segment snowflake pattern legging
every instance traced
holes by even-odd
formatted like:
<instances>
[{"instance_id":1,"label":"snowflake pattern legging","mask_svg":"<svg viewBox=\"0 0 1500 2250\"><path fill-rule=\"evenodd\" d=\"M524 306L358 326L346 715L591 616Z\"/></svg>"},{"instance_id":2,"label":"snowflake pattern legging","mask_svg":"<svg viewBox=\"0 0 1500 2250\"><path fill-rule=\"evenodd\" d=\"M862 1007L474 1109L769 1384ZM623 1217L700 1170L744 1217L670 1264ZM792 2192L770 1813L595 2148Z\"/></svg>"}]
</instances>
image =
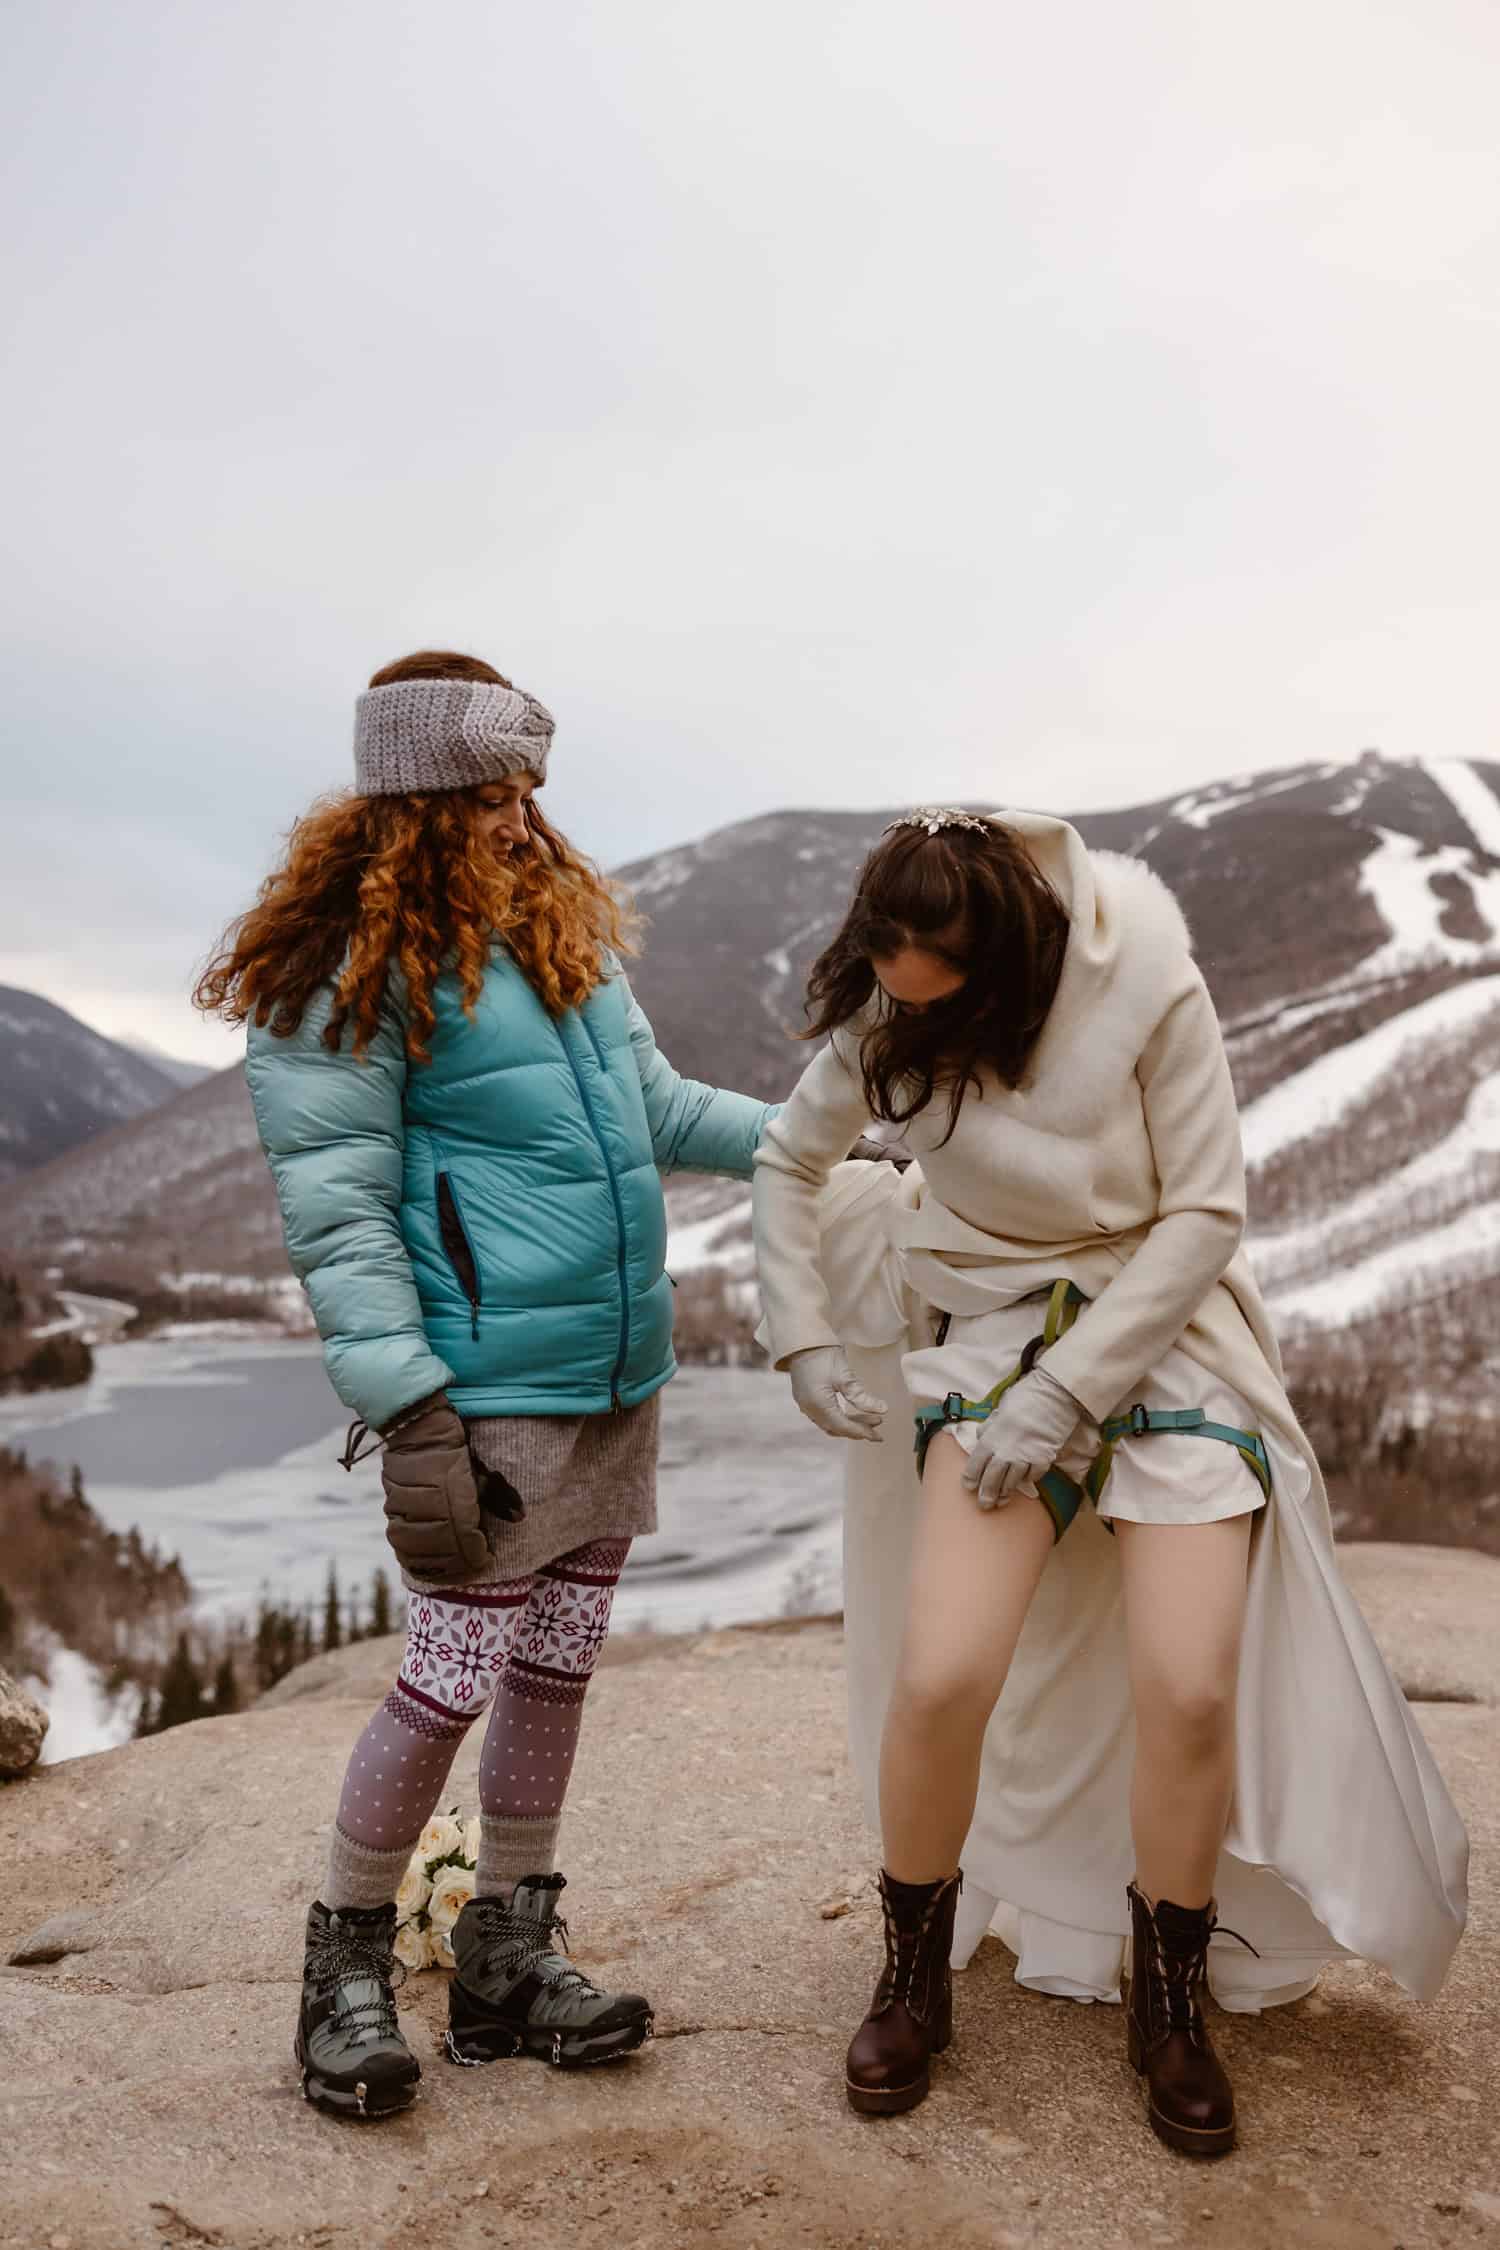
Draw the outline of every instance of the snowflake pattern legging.
<instances>
[{"instance_id":1,"label":"snowflake pattern legging","mask_svg":"<svg viewBox=\"0 0 1500 2250\"><path fill-rule=\"evenodd\" d=\"M589 1543L520 1578L409 1594L406 1645L395 1685L360 1737L347 1768L337 1815L338 1831L365 1851L386 1852L413 1845L435 1807L460 1743L479 1717L488 1711L479 1769L479 1807L488 1832L513 1831L518 1849L544 1849L554 1837L572 1769L586 1690L608 1634L612 1604L630 1542L617 1540Z\"/></svg>"}]
</instances>

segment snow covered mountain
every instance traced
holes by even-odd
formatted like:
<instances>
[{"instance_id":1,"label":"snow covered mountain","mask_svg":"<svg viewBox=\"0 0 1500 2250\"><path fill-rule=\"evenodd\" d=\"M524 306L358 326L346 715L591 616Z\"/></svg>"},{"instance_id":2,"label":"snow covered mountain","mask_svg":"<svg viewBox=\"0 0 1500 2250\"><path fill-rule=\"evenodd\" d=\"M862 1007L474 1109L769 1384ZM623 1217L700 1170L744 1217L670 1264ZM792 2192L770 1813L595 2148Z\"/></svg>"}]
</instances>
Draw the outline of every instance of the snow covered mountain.
<instances>
[{"instance_id":1,"label":"snow covered mountain","mask_svg":"<svg viewBox=\"0 0 1500 2250\"><path fill-rule=\"evenodd\" d=\"M1245 1092L1259 1092L1292 1066L1349 1037L1351 1024L1406 1006L1412 978L1454 982L1500 945L1500 766L1389 760L1371 752L1358 761L1267 771L1126 811L1075 816L1088 843L1145 857L1181 899L1222 1017L1244 1046ZM804 971L835 928L860 863L890 815L785 811L716 832L698 843L621 869L650 923L646 953L631 976L673 1057L700 1074L771 1096L783 1091L801 1059L787 1032L799 1022ZM1327 1001L1327 1010L1285 1021L1287 1008Z\"/></svg>"},{"instance_id":2,"label":"snow covered mountain","mask_svg":"<svg viewBox=\"0 0 1500 2250\"><path fill-rule=\"evenodd\" d=\"M55 1004L22 990L0 986L0 1181L8 1180L89 1140L102 1130L155 1108L175 1091L177 1082L163 1065L97 1033Z\"/></svg>"},{"instance_id":3,"label":"snow covered mountain","mask_svg":"<svg viewBox=\"0 0 1500 2250\"><path fill-rule=\"evenodd\" d=\"M270 1280L285 1277L279 1217L241 1069L237 1065L173 1095L147 1117L100 1134L92 1142L0 1189L0 1249L60 1268L66 1283L122 1298L190 1275Z\"/></svg>"},{"instance_id":4,"label":"snow covered mountain","mask_svg":"<svg viewBox=\"0 0 1500 2250\"><path fill-rule=\"evenodd\" d=\"M1361 758L1262 771L1131 810L1078 817L1088 842L1145 857L1181 898L1223 1022L1242 1106L1252 1205L1252 1247L1319 1437L1343 1415L1348 1442L1402 1448L1409 1429L1461 1402L1471 1436L1500 1363L1500 764L1392 759L1371 752ZM806 967L837 923L858 865L888 815L805 811L749 820L620 871L651 925L632 977L666 1051L681 1070L772 1096L786 1091L806 1054L792 1039ZM80 1276L118 1280L143 1269L271 1276L279 1269L278 1227L238 1071L225 1072L0 1192L0 1244L52 1251ZM673 1192L675 1266L749 1270L744 1195L734 1190L686 1184Z\"/></svg>"},{"instance_id":5,"label":"snow covered mountain","mask_svg":"<svg viewBox=\"0 0 1500 2250\"><path fill-rule=\"evenodd\" d=\"M1144 857L1182 900L1220 1014L1241 1103L1251 1209L1250 1249L1283 1339L1295 1397L1319 1445L1345 1528L1370 1535L1459 1537L1500 1546L1500 1477L1491 1468L1500 1415L1492 1401L1500 1368L1500 762L1395 761L1370 752L1360 759L1261 772L1127 811L1076 819L1089 843ZM833 929L857 862L884 823L880 816L783 815L738 827L626 871L654 926L634 980L649 1011L701 1073L775 1095L790 1078L782 1026L795 1018L804 968ZM749 1287L748 1205L744 1195L698 1189L672 1246L680 1269L707 1262Z\"/></svg>"}]
</instances>

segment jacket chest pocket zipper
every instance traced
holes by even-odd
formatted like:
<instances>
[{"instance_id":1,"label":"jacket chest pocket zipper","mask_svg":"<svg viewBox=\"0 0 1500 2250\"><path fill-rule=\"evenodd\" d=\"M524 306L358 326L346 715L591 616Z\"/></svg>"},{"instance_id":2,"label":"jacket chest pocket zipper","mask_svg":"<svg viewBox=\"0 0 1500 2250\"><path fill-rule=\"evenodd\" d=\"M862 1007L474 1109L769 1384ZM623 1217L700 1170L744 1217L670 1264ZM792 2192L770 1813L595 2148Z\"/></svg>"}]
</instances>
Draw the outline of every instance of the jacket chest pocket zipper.
<instances>
[{"instance_id":1,"label":"jacket chest pocket zipper","mask_svg":"<svg viewBox=\"0 0 1500 2250\"><path fill-rule=\"evenodd\" d=\"M477 1262L449 1173L442 1171L437 1174L436 1193L440 1239L444 1250L470 1305L472 1339L477 1342L480 1334L481 1286Z\"/></svg>"},{"instance_id":2,"label":"jacket chest pocket zipper","mask_svg":"<svg viewBox=\"0 0 1500 2250\"><path fill-rule=\"evenodd\" d=\"M617 1358L610 1378L611 1412L624 1411L619 1387L629 1355L630 1335L630 1308L625 1213L619 1185L599 1121L577 1062L559 1025L556 1034L571 1069L590 1130L595 1138L608 1180L617 1228L617 1257L621 1307L621 1320ZM609 1070L602 1043L587 1015L580 1013L579 1021L591 1047L606 1087L609 1082Z\"/></svg>"}]
</instances>

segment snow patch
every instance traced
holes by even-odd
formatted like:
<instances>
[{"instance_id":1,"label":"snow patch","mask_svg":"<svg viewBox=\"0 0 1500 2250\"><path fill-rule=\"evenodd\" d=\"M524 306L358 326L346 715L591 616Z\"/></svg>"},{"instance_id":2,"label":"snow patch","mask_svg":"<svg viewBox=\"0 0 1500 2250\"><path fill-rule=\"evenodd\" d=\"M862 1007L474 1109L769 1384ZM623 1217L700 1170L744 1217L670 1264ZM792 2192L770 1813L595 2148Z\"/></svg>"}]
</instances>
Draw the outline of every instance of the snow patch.
<instances>
[{"instance_id":1,"label":"snow patch","mask_svg":"<svg viewBox=\"0 0 1500 2250\"><path fill-rule=\"evenodd\" d=\"M658 897L682 887L693 875L699 862L695 848L690 847L663 856L650 864L646 870L628 886L635 899Z\"/></svg>"},{"instance_id":2,"label":"snow patch","mask_svg":"<svg viewBox=\"0 0 1500 2250\"><path fill-rule=\"evenodd\" d=\"M57 1293L65 1309L65 1318L54 1326L76 1330L90 1346L109 1342L124 1331L135 1317L137 1309L134 1303L80 1292L63 1290Z\"/></svg>"},{"instance_id":3,"label":"snow patch","mask_svg":"<svg viewBox=\"0 0 1500 2250\"><path fill-rule=\"evenodd\" d=\"M1333 1230L1342 1235L1350 1226L1385 1227L1409 1214L1420 1195L1464 1175L1478 1157L1500 1153L1500 1074L1490 1074L1473 1088L1461 1123L1440 1142L1359 1193L1300 1226L1255 1238L1251 1246L1252 1261L1263 1289L1276 1290L1278 1272L1292 1276L1313 1266Z\"/></svg>"},{"instance_id":4,"label":"snow patch","mask_svg":"<svg viewBox=\"0 0 1500 2250\"><path fill-rule=\"evenodd\" d=\"M1253 1018L1235 1021L1226 1026L1226 1036L1246 1043L1273 1035L1278 1039L1309 1022L1346 1009L1361 996L1356 983L1343 985L1313 1000L1292 1006L1279 1006L1267 1012L1258 1011Z\"/></svg>"},{"instance_id":5,"label":"snow patch","mask_svg":"<svg viewBox=\"0 0 1500 2250\"><path fill-rule=\"evenodd\" d=\"M1173 815L1187 825L1203 830L1215 819L1246 804L1257 803L1290 790L1298 789L1341 770L1340 766L1332 765L1310 772L1299 769L1286 778L1275 782L1260 782L1248 787L1243 785L1250 777L1235 777L1209 791L1191 793L1175 802L1170 809Z\"/></svg>"},{"instance_id":6,"label":"snow patch","mask_svg":"<svg viewBox=\"0 0 1500 2250\"><path fill-rule=\"evenodd\" d=\"M1480 848L1488 854L1500 857L1500 805L1491 789L1466 761L1455 759L1424 760L1424 769L1448 797L1469 828Z\"/></svg>"},{"instance_id":7,"label":"snow patch","mask_svg":"<svg viewBox=\"0 0 1500 2250\"><path fill-rule=\"evenodd\" d=\"M1488 1264L1485 1253L1495 1253L1494 1263L1500 1266L1500 1203L1478 1203L1452 1221L1387 1246L1369 1258L1316 1281L1295 1284L1271 1293L1270 1302L1279 1322L1293 1319L1315 1327L1336 1326L1376 1310L1385 1299L1400 1295L1426 1275L1455 1284L1459 1275L1473 1270L1476 1257Z\"/></svg>"},{"instance_id":8,"label":"snow patch","mask_svg":"<svg viewBox=\"0 0 1500 2250\"><path fill-rule=\"evenodd\" d=\"M1288 1146L1324 1130L1359 1101L1404 1054L1427 1040L1461 1031L1500 1005L1500 975L1490 975L1450 988L1325 1055L1266 1092L1247 1107L1242 1116L1242 1137L1247 1167L1259 1166Z\"/></svg>"},{"instance_id":9,"label":"snow patch","mask_svg":"<svg viewBox=\"0 0 1500 2250\"><path fill-rule=\"evenodd\" d=\"M23 1683L48 1712L50 1723L38 1763L46 1765L112 1748L131 1739L139 1710L139 1691L132 1686L113 1698L107 1692L103 1673L91 1660L50 1636L46 1654L48 1682L30 1676Z\"/></svg>"},{"instance_id":10,"label":"snow patch","mask_svg":"<svg viewBox=\"0 0 1500 2250\"><path fill-rule=\"evenodd\" d=\"M1390 932L1389 941L1363 962L1362 976L1381 977L1423 962L1442 961L1467 964L1495 957L1495 933L1500 930L1500 872L1480 872L1473 867L1469 849L1450 845L1427 850L1418 838L1381 829L1379 846L1361 864L1358 884L1372 900ZM1492 933L1488 942L1452 937L1440 927L1447 903L1431 888L1433 877L1455 875L1469 883L1476 909Z\"/></svg>"},{"instance_id":11,"label":"snow patch","mask_svg":"<svg viewBox=\"0 0 1500 2250\"><path fill-rule=\"evenodd\" d=\"M726 1209L719 1210L708 1217L672 1228L667 1239L667 1261L669 1269L679 1277L700 1269L718 1267L737 1277L753 1271L753 1249L749 1236L751 1201L748 1193Z\"/></svg>"},{"instance_id":12,"label":"snow patch","mask_svg":"<svg viewBox=\"0 0 1500 2250\"><path fill-rule=\"evenodd\" d=\"M1339 818L1349 817L1361 810L1378 775L1365 770L1356 772L1349 788L1329 809L1332 815Z\"/></svg>"},{"instance_id":13,"label":"snow patch","mask_svg":"<svg viewBox=\"0 0 1500 2250\"><path fill-rule=\"evenodd\" d=\"M160 1286L179 1293L205 1288L213 1288L229 1293L260 1295L265 1285L258 1279L246 1275L204 1270L158 1274Z\"/></svg>"}]
</instances>

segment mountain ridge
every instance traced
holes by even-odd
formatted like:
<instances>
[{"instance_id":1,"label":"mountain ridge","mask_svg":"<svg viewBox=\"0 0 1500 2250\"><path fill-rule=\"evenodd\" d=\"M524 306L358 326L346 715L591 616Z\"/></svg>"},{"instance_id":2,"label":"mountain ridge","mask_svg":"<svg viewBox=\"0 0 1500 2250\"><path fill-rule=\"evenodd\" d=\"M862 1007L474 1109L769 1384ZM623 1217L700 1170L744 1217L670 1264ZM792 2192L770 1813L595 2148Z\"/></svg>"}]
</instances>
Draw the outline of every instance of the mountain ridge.
<instances>
[{"instance_id":1,"label":"mountain ridge","mask_svg":"<svg viewBox=\"0 0 1500 2250\"><path fill-rule=\"evenodd\" d=\"M0 1182L8 1181L87 1142L100 1131L150 1111L178 1089L170 1069L126 1044L99 1034L60 1005L21 988L0 986Z\"/></svg>"},{"instance_id":2,"label":"mountain ridge","mask_svg":"<svg viewBox=\"0 0 1500 2250\"><path fill-rule=\"evenodd\" d=\"M1250 1193L1250 1245L1312 1417L1345 1428L1343 1403L1359 1398L1368 1445L1399 1444L1399 1399L1463 1401L1468 1421L1500 1358L1500 763L1365 756L1261 770L1135 808L1077 816L1088 844L1141 855L1181 900L1221 1021L1242 1110ZM778 812L758 816L619 870L650 922L632 980L665 1052L681 1072L774 1098L786 1093L807 1056L794 1038L805 971L841 917L857 867L891 814ZM237 1276L286 1286L278 1218L240 1070L230 1068L0 1190L0 1246L62 1265L73 1285L128 1297L131 1277ZM748 1302L750 1267L744 1191L690 1182L669 1185L673 1271L716 1270Z\"/></svg>"}]
</instances>

